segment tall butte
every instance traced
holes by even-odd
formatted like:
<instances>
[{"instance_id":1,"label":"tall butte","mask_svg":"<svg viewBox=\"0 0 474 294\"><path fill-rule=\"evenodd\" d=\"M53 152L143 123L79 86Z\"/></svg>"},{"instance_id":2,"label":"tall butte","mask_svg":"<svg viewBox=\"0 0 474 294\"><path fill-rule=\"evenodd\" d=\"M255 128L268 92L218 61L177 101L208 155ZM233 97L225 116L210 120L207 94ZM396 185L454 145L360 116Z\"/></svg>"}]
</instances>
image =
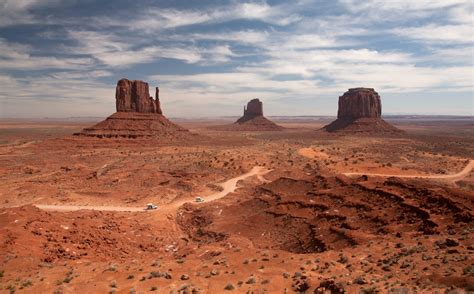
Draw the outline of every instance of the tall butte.
<instances>
[{"instance_id":1,"label":"tall butte","mask_svg":"<svg viewBox=\"0 0 474 294\"><path fill-rule=\"evenodd\" d=\"M160 103L159 96L159 88L156 86L155 99L150 96L148 83L138 80L131 81L127 79L122 79L117 82L116 91L116 112L103 121L89 128L85 128L82 132L74 134L81 136L86 136L102 138L159 138L174 138L183 134L189 133L187 130L169 121L163 114Z\"/></svg>"},{"instance_id":2,"label":"tall butte","mask_svg":"<svg viewBox=\"0 0 474 294\"><path fill-rule=\"evenodd\" d=\"M243 116L239 118L236 122L230 125L222 126L217 128L223 130L236 131L280 131L284 129L284 128L276 124L263 116L263 103L258 99L253 99L248 102L246 108L244 105L244 111Z\"/></svg>"},{"instance_id":3,"label":"tall butte","mask_svg":"<svg viewBox=\"0 0 474 294\"><path fill-rule=\"evenodd\" d=\"M360 133L397 133L402 131L391 125L381 118L382 109L380 95L372 88L351 88L341 96L339 98L337 119L322 129L331 132Z\"/></svg>"}]
</instances>

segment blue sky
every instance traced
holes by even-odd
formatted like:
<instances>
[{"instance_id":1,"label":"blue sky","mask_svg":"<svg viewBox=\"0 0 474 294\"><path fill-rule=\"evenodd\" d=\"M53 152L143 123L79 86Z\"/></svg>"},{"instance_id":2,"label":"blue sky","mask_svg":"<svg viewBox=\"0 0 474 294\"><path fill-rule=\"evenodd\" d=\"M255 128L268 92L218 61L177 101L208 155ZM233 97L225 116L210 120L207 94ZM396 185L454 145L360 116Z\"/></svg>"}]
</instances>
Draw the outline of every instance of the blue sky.
<instances>
[{"instance_id":1,"label":"blue sky","mask_svg":"<svg viewBox=\"0 0 474 294\"><path fill-rule=\"evenodd\" d=\"M166 115L174 117L198 117L228 115L240 115L243 105L253 97L263 99L265 113L269 115L336 115L338 97L349 88L362 86L375 88L382 96L383 113L474 115L473 4L468 0L374 0L358 1L354 0L238 1L171 1L13 0L0 0L0 117L43 117L106 116L115 110L115 84L119 78L140 79L160 87L161 101Z\"/></svg>"}]
</instances>

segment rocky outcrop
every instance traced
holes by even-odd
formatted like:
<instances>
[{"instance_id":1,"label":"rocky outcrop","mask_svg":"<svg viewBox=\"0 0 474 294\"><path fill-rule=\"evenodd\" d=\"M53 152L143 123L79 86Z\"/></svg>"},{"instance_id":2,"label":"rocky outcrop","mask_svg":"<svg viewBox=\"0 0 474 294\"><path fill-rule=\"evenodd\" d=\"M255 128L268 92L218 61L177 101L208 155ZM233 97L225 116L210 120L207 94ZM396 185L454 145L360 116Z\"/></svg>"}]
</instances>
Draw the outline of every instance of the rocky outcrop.
<instances>
[{"instance_id":1,"label":"rocky outcrop","mask_svg":"<svg viewBox=\"0 0 474 294\"><path fill-rule=\"evenodd\" d=\"M258 99L253 99L248 102L246 108L244 105L244 112L242 117L237 120L234 124L222 126L213 127L213 129L223 130L230 131L280 131L284 128L280 126L269 120L263 116L263 103Z\"/></svg>"},{"instance_id":2,"label":"rocky outcrop","mask_svg":"<svg viewBox=\"0 0 474 294\"><path fill-rule=\"evenodd\" d=\"M155 113L162 114L162 111L160 107L159 96L159 90L157 87L156 90L155 99L152 98L149 93L149 87L148 83L141 81L137 80L131 81L127 79L122 79L118 81L116 88L116 112L128 112L151 113Z\"/></svg>"},{"instance_id":3,"label":"rocky outcrop","mask_svg":"<svg viewBox=\"0 0 474 294\"><path fill-rule=\"evenodd\" d=\"M323 127L323 130L330 132L363 133L397 133L401 131L389 124L381 118L382 111L381 104L381 100L379 94L372 88L352 88L339 97L337 119L327 126Z\"/></svg>"},{"instance_id":4,"label":"rocky outcrop","mask_svg":"<svg viewBox=\"0 0 474 294\"><path fill-rule=\"evenodd\" d=\"M102 138L156 138L160 140L171 140L187 138L191 135L187 130L169 121L162 113L159 97L159 88L156 87L154 100L149 94L149 87L148 83L137 80L131 81L127 79L122 79L117 82L116 91L116 108L117 112L113 114L106 119L91 127L83 129L83 131L74 135Z\"/></svg>"},{"instance_id":5,"label":"rocky outcrop","mask_svg":"<svg viewBox=\"0 0 474 294\"><path fill-rule=\"evenodd\" d=\"M377 118L381 117L381 102L379 94L372 88L352 88L339 97L338 118L351 119L355 119L364 117Z\"/></svg>"},{"instance_id":6,"label":"rocky outcrop","mask_svg":"<svg viewBox=\"0 0 474 294\"><path fill-rule=\"evenodd\" d=\"M244 111L243 116L236 122L238 123L242 123L244 122L252 119L259 116L263 116L263 103L257 98L248 102L246 108L244 105Z\"/></svg>"},{"instance_id":7,"label":"rocky outcrop","mask_svg":"<svg viewBox=\"0 0 474 294\"><path fill-rule=\"evenodd\" d=\"M247 107L244 106L244 116L263 116L263 104L257 97L256 99L252 99L252 100L248 102Z\"/></svg>"}]
</instances>

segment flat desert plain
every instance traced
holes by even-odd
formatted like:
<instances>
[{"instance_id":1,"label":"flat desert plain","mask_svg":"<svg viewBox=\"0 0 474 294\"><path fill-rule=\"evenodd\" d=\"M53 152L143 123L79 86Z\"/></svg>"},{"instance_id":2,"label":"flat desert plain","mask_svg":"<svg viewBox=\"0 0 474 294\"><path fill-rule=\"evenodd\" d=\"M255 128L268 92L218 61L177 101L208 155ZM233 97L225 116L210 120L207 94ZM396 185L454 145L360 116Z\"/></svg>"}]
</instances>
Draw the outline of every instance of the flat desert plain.
<instances>
[{"instance_id":1,"label":"flat desert plain","mask_svg":"<svg viewBox=\"0 0 474 294\"><path fill-rule=\"evenodd\" d=\"M406 132L392 135L359 135L328 133L318 130L332 120L328 118L289 118L272 118L285 130L263 132L221 131L213 126L231 123L233 119L173 120L195 135L185 140L136 139L80 137L72 135L95 122L48 120L31 121L3 120L0 124L0 292L5 293L232 293L446 293L474 292L474 171L474 123L472 119L406 118L388 118L389 123ZM145 210L147 203L157 204L157 209Z\"/></svg>"}]
</instances>

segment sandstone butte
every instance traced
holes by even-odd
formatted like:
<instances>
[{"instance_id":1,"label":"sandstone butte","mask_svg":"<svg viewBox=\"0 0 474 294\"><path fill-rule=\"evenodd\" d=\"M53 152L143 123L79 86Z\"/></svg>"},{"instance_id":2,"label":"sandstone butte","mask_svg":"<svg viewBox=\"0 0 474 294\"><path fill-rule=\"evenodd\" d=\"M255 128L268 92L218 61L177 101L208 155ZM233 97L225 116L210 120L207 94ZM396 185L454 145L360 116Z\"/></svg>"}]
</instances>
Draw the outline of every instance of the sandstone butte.
<instances>
[{"instance_id":1,"label":"sandstone butte","mask_svg":"<svg viewBox=\"0 0 474 294\"><path fill-rule=\"evenodd\" d=\"M116 91L116 112L104 120L91 127L83 129L83 131L73 135L103 138L172 138L181 136L189 132L185 129L169 121L163 114L159 98L159 88L156 86L155 99L150 96L148 83L138 80L131 81L127 79L122 79L117 82Z\"/></svg>"},{"instance_id":2,"label":"sandstone butte","mask_svg":"<svg viewBox=\"0 0 474 294\"><path fill-rule=\"evenodd\" d=\"M258 99L253 99L248 102L246 108L244 105L244 111L243 116L238 119L235 123L228 125L215 127L219 130L234 131L280 131L284 129L284 128L267 119L267 118L263 116L263 103Z\"/></svg>"},{"instance_id":3,"label":"sandstone butte","mask_svg":"<svg viewBox=\"0 0 474 294\"><path fill-rule=\"evenodd\" d=\"M359 133L398 133L402 131L391 125L381 118L382 110L381 103L381 99L378 93L372 88L352 88L339 97L337 119L324 127L323 130L330 132Z\"/></svg>"}]
</instances>

